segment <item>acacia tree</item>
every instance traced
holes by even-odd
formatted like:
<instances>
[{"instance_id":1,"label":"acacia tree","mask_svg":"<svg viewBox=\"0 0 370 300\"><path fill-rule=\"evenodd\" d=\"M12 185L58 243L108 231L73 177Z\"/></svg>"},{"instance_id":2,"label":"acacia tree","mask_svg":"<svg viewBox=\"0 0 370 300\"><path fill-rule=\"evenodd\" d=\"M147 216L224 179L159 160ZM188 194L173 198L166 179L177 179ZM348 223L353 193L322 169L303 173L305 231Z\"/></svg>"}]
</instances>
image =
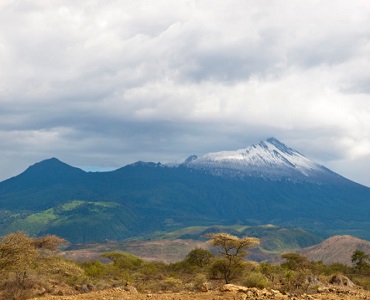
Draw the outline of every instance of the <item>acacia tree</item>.
<instances>
[{"instance_id":1,"label":"acacia tree","mask_svg":"<svg viewBox=\"0 0 370 300\"><path fill-rule=\"evenodd\" d=\"M67 263L63 264L62 259L54 258L53 253L63 244L67 242L63 239L53 235L46 235L41 237L35 238L28 237L26 233L22 231L9 234L2 238L0 242L0 285L2 289L7 288L7 298L12 298L11 293L18 293L23 290L26 293L31 281L30 278L31 272L35 278L40 275L48 275L53 273L59 273L67 267L71 267ZM77 267L72 270L76 273ZM22 294L21 298L27 298Z\"/></svg>"},{"instance_id":2,"label":"acacia tree","mask_svg":"<svg viewBox=\"0 0 370 300\"><path fill-rule=\"evenodd\" d=\"M220 248L219 253L224 258L223 262L218 262L221 264L219 269L223 273L223 277L226 284L230 283L231 276L233 268L237 267L240 263L240 262L248 253L246 250L251 248L259 244L260 242L258 238L249 237L245 237L239 238L233 235L225 233L215 233L206 235L210 239L209 243L214 246Z\"/></svg>"},{"instance_id":3,"label":"acacia tree","mask_svg":"<svg viewBox=\"0 0 370 300\"><path fill-rule=\"evenodd\" d=\"M29 266L33 263L37 256L37 251L33 244L33 240L27 236L24 232L19 232L15 233L11 233L3 238L0 244L0 268L2 277L11 274L15 274L15 281L18 286L23 287L25 279L27 278Z\"/></svg>"}]
</instances>

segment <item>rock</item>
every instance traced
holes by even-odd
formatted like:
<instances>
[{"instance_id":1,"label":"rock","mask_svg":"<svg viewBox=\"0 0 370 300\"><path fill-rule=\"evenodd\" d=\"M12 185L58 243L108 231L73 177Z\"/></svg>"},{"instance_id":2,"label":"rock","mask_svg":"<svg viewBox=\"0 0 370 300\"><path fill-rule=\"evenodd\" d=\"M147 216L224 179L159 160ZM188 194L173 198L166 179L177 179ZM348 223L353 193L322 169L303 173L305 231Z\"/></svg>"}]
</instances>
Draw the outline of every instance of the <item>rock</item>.
<instances>
[{"instance_id":1,"label":"rock","mask_svg":"<svg viewBox=\"0 0 370 300\"><path fill-rule=\"evenodd\" d=\"M274 295L273 293L264 288L265 289L263 289L257 293L259 293L259 295L261 295L268 298Z\"/></svg>"},{"instance_id":2,"label":"rock","mask_svg":"<svg viewBox=\"0 0 370 300\"><path fill-rule=\"evenodd\" d=\"M326 287L318 287L317 290L318 293L325 293L329 292L329 289Z\"/></svg>"},{"instance_id":3,"label":"rock","mask_svg":"<svg viewBox=\"0 0 370 300\"><path fill-rule=\"evenodd\" d=\"M271 289L271 293L275 295L279 295L282 293L278 290Z\"/></svg>"},{"instance_id":4,"label":"rock","mask_svg":"<svg viewBox=\"0 0 370 300\"><path fill-rule=\"evenodd\" d=\"M138 294L138 292L136 288L134 286L130 285L126 285L123 289L128 292Z\"/></svg>"},{"instance_id":5,"label":"rock","mask_svg":"<svg viewBox=\"0 0 370 300\"><path fill-rule=\"evenodd\" d=\"M259 298L261 295L260 291L256 288L248 288L246 293L247 297L248 298L252 299L257 298Z\"/></svg>"},{"instance_id":6,"label":"rock","mask_svg":"<svg viewBox=\"0 0 370 300\"><path fill-rule=\"evenodd\" d=\"M221 289L221 291L228 292L245 292L245 294L248 290L248 288L243 286L240 286L232 284L225 284Z\"/></svg>"},{"instance_id":7,"label":"rock","mask_svg":"<svg viewBox=\"0 0 370 300\"><path fill-rule=\"evenodd\" d=\"M305 282L305 283L309 285L313 285L317 286L322 284L319 279L315 276L308 276Z\"/></svg>"},{"instance_id":8,"label":"rock","mask_svg":"<svg viewBox=\"0 0 370 300\"><path fill-rule=\"evenodd\" d=\"M209 291L208 286L208 284L207 283L203 283L201 289L202 292L208 292Z\"/></svg>"},{"instance_id":9,"label":"rock","mask_svg":"<svg viewBox=\"0 0 370 300\"><path fill-rule=\"evenodd\" d=\"M334 285L350 287L355 287L355 285L348 277L341 275L335 275L330 279L329 283Z\"/></svg>"},{"instance_id":10,"label":"rock","mask_svg":"<svg viewBox=\"0 0 370 300\"><path fill-rule=\"evenodd\" d=\"M89 284L82 284L81 286L77 286L76 289L81 293L87 293L93 291L94 287L93 285Z\"/></svg>"},{"instance_id":11,"label":"rock","mask_svg":"<svg viewBox=\"0 0 370 300\"><path fill-rule=\"evenodd\" d=\"M41 296L45 294L46 293L46 289L42 287L40 289L36 291L36 294L39 296Z\"/></svg>"}]
</instances>

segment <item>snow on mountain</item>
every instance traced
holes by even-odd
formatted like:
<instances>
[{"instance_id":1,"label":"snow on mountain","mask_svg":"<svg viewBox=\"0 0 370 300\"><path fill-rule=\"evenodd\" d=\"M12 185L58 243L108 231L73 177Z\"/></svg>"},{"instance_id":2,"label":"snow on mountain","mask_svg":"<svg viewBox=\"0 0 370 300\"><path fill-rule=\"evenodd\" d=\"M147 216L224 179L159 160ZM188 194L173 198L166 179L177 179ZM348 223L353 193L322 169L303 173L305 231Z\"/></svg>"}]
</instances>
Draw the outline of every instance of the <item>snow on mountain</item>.
<instances>
[{"instance_id":1,"label":"snow on mountain","mask_svg":"<svg viewBox=\"0 0 370 300\"><path fill-rule=\"evenodd\" d=\"M323 179L327 179L335 177L337 178L341 177L323 166L313 162L297 151L287 146L274 138L270 138L255 145L234 151L225 151L209 153L199 157L192 155L183 162L182 165L191 168L208 172L214 175L224 176L241 177L249 176L269 179L272 180L286 179L296 181L322 182Z\"/></svg>"}]
</instances>

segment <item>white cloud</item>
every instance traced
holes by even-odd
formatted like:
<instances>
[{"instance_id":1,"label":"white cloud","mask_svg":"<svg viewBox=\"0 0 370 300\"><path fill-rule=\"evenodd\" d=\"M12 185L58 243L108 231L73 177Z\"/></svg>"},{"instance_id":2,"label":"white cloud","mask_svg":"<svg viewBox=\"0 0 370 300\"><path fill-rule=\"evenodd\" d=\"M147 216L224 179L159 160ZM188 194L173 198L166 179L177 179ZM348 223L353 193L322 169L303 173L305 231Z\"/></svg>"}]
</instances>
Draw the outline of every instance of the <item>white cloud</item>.
<instances>
[{"instance_id":1,"label":"white cloud","mask_svg":"<svg viewBox=\"0 0 370 300\"><path fill-rule=\"evenodd\" d=\"M0 3L0 127L7 149L6 160L16 158L31 164L36 156L27 156L31 152L41 159L43 155L55 153L78 164L81 158L83 165L106 165L105 157L115 166L138 159L167 160L188 154L244 147L263 138L274 135L311 157L330 164L341 161L350 163L370 155L370 106L369 102L370 6L364 0L330 2L326 1L253 1L231 0L219 2L208 0L154 1L74 1L70 0L42 1L31 0L23 1L7 0ZM354 164L353 173L361 169L361 164ZM10 176L15 173L8 167Z\"/></svg>"}]
</instances>

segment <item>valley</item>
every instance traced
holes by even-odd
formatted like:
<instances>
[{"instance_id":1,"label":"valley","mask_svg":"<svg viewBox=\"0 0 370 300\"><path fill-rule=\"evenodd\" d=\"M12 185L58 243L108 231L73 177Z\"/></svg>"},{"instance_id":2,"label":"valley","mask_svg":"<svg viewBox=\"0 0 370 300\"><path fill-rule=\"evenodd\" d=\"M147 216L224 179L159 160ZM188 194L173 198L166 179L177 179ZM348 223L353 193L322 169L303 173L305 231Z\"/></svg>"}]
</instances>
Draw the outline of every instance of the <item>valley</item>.
<instances>
[{"instance_id":1,"label":"valley","mask_svg":"<svg viewBox=\"0 0 370 300\"><path fill-rule=\"evenodd\" d=\"M74 260L81 261L90 259L98 259L101 254L105 252L114 251L118 250L130 253L149 261L163 261L167 263L183 260L190 251L195 248L211 249L210 245L206 241L206 234L225 232L238 236L247 236L260 238L261 242L260 246L251 250L248 256L251 260L260 262L264 261L277 262L281 260L280 254L284 252L295 251L309 246L318 244L321 239L308 232L301 229L294 228L290 229L269 225L263 226L217 226L207 227L203 226L183 228L183 229L171 232L165 232L153 234L149 237L144 237L141 239L131 239L124 241L107 241L100 243L75 244L70 246L63 252L63 256Z\"/></svg>"}]
</instances>

